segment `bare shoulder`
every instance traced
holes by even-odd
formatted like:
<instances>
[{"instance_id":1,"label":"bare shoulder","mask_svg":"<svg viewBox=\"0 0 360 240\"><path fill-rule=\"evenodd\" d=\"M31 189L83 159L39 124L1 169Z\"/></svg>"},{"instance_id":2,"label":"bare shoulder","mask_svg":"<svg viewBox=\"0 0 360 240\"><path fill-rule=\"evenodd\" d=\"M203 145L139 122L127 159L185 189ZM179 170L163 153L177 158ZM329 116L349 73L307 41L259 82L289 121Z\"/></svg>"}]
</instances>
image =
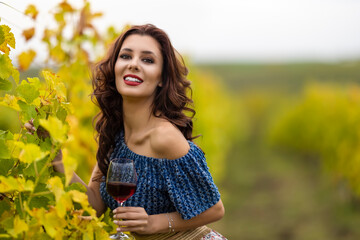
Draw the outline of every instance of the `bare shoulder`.
<instances>
[{"instance_id":1,"label":"bare shoulder","mask_svg":"<svg viewBox=\"0 0 360 240\"><path fill-rule=\"evenodd\" d=\"M163 122L152 130L150 136L150 142L151 148L155 156L159 157L157 158L175 159L179 158L187 154L190 148L190 147L186 139L183 135L180 130L175 127L175 126L168 122Z\"/></svg>"}]
</instances>

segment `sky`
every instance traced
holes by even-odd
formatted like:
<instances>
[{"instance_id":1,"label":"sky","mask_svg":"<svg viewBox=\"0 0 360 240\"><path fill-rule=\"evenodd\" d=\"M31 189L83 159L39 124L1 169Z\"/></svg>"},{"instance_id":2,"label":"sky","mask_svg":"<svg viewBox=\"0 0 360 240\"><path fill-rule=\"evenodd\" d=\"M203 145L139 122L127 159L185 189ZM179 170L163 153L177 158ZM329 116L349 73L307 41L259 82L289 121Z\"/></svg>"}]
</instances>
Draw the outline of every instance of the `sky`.
<instances>
[{"instance_id":1,"label":"sky","mask_svg":"<svg viewBox=\"0 0 360 240\"><path fill-rule=\"evenodd\" d=\"M188 56L195 62L216 62L220 61L257 62L315 61L332 62L356 59L360 59L360 0L220 0L134 0L128 1L116 0L96 0L90 1L93 11L104 12L104 16L94 22L99 29L104 29L111 24L120 29L126 24L138 24L151 23L167 32L174 46L179 52ZM42 49L40 42L40 35L26 44L20 37L22 30L35 24L15 10L0 4L0 11L1 23L9 25L12 29L18 42L13 56L30 47ZM4 2L23 12L29 3L34 3L38 8L40 12L35 25L38 29L42 29L46 26L51 26L53 20L49 12L60 0L39 0L35 1L17 0L9 0ZM84 0L68 0L73 6L81 6ZM41 59L41 53L37 57Z\"/></svg>"}]
</instances>

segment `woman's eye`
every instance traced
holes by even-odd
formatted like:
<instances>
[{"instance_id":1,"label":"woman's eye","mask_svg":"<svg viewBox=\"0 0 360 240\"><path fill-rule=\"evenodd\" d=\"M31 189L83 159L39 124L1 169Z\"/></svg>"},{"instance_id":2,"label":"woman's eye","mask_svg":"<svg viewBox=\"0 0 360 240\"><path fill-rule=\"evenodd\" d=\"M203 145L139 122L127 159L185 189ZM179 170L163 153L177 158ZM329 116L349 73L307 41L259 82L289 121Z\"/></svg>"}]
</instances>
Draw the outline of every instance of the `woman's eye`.
<instances>
[{"instance_id":1,"label":"woman's eye","mask_svg":"<svg viewBox=\"0 0 360 240\"><path fill-rule=\"evenodd\" d=\"M118 57L124 59L129 59L130 57L130 56L126 54L122 54Z\"/></svg>"},{"instance_id":2,"label":"woman's eye","mask_svg":"<svg viewBox=\"0 0 360 240\"><path fill-rule=\"evenodd\" d=\"M146 58L142 60L145 62L148 63L154 63L154 60L150 58Z\"/></svg>"}]
</instances>

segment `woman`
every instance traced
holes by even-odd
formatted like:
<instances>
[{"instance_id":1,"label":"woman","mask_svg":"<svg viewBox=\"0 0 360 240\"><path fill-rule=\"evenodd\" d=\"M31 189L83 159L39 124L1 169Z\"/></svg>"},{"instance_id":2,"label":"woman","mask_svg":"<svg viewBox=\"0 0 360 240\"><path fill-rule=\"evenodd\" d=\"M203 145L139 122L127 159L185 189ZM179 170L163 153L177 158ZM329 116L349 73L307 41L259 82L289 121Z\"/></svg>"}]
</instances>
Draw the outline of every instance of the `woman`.
<instances>
[{"instance_id":1,"label":"woman","mask_svg":"<svg viewBox=\"0 0 360 240\"><path fill-rule=\"evenodd\" d=\"M73 182L82 182L88 189L89 202L100 216L109 207L113 210L115 223L119 225L118 231L129 231L141 235L167 233L167 237L194 239L225 239L219 234L203 226L223 218L224 208L218 191L208 170L203 152L192 141L192 118L185 114L185 110L194 115L195 111L188 106L193 102L185 95L190 88L190 82L186 79L187 71L181 58L174 49L166 33L152 25L148 25L133 26L119 37L109 51L107 57L96 66L93 76L94 96L101 110L96 122L99 148L97 154L97 164L94 169L88 187L74 174ZM138 177L137 192L124 203L124 207L119 207L114 199L107 194L104 181L98 181L105 178L110 159L116 157L126 157L134 160ZM191 232L196 233L193 238L186 238ZM59 165L57 171L63 171Z\"/></svg>"}]
</instances>

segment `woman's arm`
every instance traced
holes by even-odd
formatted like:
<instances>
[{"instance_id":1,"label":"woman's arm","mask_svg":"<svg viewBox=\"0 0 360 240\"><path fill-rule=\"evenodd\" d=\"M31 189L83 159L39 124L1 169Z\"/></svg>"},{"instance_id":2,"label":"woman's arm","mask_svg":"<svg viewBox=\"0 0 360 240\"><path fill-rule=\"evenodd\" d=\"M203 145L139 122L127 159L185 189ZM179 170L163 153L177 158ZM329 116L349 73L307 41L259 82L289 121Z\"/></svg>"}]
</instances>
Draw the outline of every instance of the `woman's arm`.
<instances>
[{"instance_id":1,"label":"woman's arm","mask_svg":"<svg viewBox=\"0 0 360 240\"><path fill-rule=\"evenodd\" d=\"M102 176L102 174L97 164L96 164L94 168L88 185L74 172L70 183L76 183L76 182L80 183L84 186L86 187L87 191L88 200L91 206L96 210L97 214L98 217L102 215L104 212L106 208L100 194L100 180ZM62 161L62 154L61 149L58 154L53 161L54 170L61 173L64 173L64 167Z\"/></svg>"},{"instance_id":2,"label":"woman's arm","mask_svg":"<svg viewBox=\"0 0 360 240\"><path fill-rule=\"evenodd\" d=\"M130 231L135 232L141 234L146 234L165 233L171 231L169 227L169 221L174 232L175 231L183 231L196 228L219 220L223 217L225 212L224 207L221 200L220 201L205 211L195 217L191 219L187 220L182 219L180 214L176 212L168 213L164 214L148 215L144 209L140 207L119 207L114 210L114 219L118 219L114 222L119 225L118 231Z\"/></svg>"}]
</instances>

